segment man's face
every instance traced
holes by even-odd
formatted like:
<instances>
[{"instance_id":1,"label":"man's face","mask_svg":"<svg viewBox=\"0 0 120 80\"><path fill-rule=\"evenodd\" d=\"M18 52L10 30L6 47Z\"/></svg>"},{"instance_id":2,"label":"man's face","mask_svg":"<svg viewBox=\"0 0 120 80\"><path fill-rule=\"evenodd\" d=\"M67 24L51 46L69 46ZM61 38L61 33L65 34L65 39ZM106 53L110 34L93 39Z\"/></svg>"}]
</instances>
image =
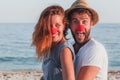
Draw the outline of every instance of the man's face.
<instances>
[{"instance_id":1,"label":"man's face","mask_svg":"<svg viewBox=\"0 0 120 80\"><path fill-rule=\"evenodd\" d=\"M77 43L81 44L85 42L89 39L90 35L89 37L91 26L91 20L90 15L89 17L87 13L75 13L77 12L73 13L73 15L71 17L70 27L72 32L72 34L74 38ZM84 29L80 30L78 30L78 27L81 27L78 25L82 25Z\"/></svg>"}]
</instances>

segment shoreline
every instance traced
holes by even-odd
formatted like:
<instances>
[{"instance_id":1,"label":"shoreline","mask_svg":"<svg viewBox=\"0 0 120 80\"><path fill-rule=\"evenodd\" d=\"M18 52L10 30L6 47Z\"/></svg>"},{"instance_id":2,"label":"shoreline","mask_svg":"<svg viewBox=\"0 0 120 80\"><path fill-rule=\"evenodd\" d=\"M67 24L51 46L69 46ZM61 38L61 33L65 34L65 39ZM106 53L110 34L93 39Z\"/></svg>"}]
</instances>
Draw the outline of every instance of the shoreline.
<instances>
[{"instance_id":1,"label":"shoreline","mask_svg":"<svg viewBox=\"0 0 120 80\"><path fill-rule=\"evenodd\" d=\"M38 70L1 70L0 73L0 80L40 80L40 78L41 78L43 74L42 71ZM120 70L109 70L108 73L108 80L120 80Z\"/></svg>"}]
</instances>

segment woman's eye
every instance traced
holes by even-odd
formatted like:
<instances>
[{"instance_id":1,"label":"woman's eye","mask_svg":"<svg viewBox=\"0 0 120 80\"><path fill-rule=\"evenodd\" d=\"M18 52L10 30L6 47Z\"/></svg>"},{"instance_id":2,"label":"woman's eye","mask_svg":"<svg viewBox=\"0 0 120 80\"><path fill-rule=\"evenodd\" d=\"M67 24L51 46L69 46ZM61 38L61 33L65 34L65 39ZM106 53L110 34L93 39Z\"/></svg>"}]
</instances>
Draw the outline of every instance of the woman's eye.
<instances>
[{"instance_id":1,"label":"woman's eye","mask_svg":"<svg viewBox=\"0 0 120 80\"><path fill-rule=\"evenodd\" d=\"M56 24L56 27L60 27L61 25L60 24Z\"/></svg>"}]
</instances>

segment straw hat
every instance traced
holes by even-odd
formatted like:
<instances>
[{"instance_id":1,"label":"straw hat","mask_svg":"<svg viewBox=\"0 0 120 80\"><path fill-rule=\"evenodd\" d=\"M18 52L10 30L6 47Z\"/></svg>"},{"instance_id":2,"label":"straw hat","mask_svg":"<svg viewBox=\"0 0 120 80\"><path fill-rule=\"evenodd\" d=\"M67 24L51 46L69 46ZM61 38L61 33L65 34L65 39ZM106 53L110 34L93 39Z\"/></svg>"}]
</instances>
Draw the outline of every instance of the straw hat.
<instances>
[{"instance_id":1,"label":"straw hat","mask_svg":"<svg viewBox=\"0 0 120 80\"><path fill-rule=\"evenodd\" d=\"M89 6L86 1L87 0L76 0L69 9L66 10L66 14L67 18L68 16L71 12L73 10L77 8L81 8L89 10L92 14L92 18L93 24L94 25L99 21L99 17L96 11Z\"/></svg>"}]
</instances>

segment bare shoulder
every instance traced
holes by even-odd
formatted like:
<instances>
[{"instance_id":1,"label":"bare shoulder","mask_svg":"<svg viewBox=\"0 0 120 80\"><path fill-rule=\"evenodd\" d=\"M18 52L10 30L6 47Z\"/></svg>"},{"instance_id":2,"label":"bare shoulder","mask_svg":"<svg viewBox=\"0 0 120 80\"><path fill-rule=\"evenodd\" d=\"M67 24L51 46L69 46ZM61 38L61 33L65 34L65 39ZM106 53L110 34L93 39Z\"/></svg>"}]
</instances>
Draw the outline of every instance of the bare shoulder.
<instances>
[{"instance_id":1,"label":"bare shoulder","mask_svg":"<svg viewBox=\"0 0 120 80\"><path fill-rule=\"evenodd\" d=\"M60 55L65 55L63 56L72 55L72 53L70 49L71 48L66 47L63 49L62 50Z\"/></svg>"}]
</instances>

